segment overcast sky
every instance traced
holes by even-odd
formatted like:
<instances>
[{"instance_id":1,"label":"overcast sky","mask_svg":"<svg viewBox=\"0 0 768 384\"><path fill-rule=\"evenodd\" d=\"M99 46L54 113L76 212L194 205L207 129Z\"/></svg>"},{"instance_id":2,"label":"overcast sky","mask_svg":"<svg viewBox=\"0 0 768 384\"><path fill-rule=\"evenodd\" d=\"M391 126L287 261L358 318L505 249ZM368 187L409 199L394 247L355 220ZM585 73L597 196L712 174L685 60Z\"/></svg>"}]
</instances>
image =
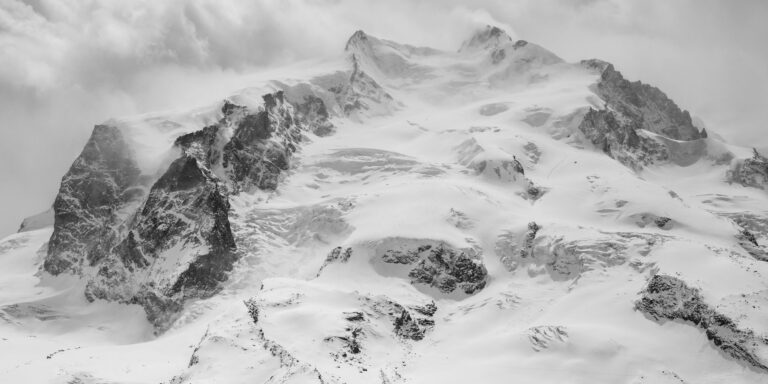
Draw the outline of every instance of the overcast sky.
<instances>
[{"instance_id":1,"label":"overcast sky","mask_svg":"<svg viewBox=\"0 0 768 384\"><path fill-rule=\"evenodd\" d=\"M734 143L768 148L768 1L694 0L531 0L527 1L497 0L460 1L452 0L260 0L254 1L198 0L180 1L0 0L0 237L16 230L22 218L48 208L54 199L61 178L86 141L93 125L109 118L184 106L195 106L223 98L229 90L238 88L237 75L297 60L341 54L346 38L357 29L396 41L453 50L478 25L495 24L505 28L513 37L538 43L570 61L596 57L611 61L628 77L656 85L713 129Z\"/></svg>"}]
</instances>

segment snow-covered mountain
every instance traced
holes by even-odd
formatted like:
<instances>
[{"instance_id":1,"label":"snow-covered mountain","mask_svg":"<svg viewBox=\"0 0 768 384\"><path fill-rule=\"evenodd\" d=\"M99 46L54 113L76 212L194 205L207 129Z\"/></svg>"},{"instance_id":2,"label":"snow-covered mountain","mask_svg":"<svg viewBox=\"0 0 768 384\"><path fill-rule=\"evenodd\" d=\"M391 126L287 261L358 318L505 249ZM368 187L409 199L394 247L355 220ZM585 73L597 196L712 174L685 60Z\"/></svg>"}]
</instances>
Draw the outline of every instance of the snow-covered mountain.
<instances>
[{"instance_id":1,"label":"snow-covered mountain","mask_svg":"<svg viewBox=\"0 0 768 384\"><path fill-rule=\"evenodd\" d=\"M82 152L65 175L52 209L23 221L19 232L0 241L0 377L3 382L82 383L698 383L768 383L768 291L768 159L756 151L722 142L654 86L626 79L609 63L592 59L570 64L539 45L511 38L500 28L488 26L467 39L455 53L387 41L359 31L352 35L338 61L303 64L246 77L243 89L207 107L110 120L95 127Z\"/></svg>"}]
</instances>

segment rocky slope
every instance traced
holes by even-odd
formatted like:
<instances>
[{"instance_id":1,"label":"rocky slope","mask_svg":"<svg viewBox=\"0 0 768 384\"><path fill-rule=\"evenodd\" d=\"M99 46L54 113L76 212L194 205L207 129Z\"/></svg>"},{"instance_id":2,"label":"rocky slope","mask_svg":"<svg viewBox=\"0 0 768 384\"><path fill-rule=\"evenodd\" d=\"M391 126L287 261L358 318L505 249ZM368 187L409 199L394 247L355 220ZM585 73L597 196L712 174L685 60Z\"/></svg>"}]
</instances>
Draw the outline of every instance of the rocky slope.
<instances>
[{"instance_id":1,"label":"rocky slope","mask_svg":"<svg viewBox=\"0 0 768 384\"><path fill-rule=\"evenodd\" d=\"M636 304L636 309L646 314L657 321L666 320L682 320L690 322L704 330L708 339L716 346L729 355L763 371L768 371L768 369L760 354L760 348L768 344L768 338L758 336L751 330L740 329L733 320L711 308L704 302L698 290L688 287L686 283L674 277L662 275L655 275L650 280L642 298Z\"/></svg>"},{"instance_id":2,"label":"rocky slope","mask_svg":"<svg viewBox=\"0 0 768 384\"><path fill-rule=\"evenodd\" d=\"M751 158L744 159L735 163L733 168L729 171L729 177L731 181L739 183L743 185L763 189L768 188L768 158L762 155L755 149L753 149L753 153Z\"/></svg>"},{"instance_id":3,"label":"rocky slope","mask_svg":"<svg viewBox=\"0 0 768 384\"><path fill-rule=\"evenodd\" d=\"M768 217L763 156L698 130L687 113L655 87L627 80L610 64L594 59L571 64L535 43L514 39L499 28L489 26L470 36L458 51L448 52L385 40L357 31L340 49L339 59L280 68L278 79L244 78L242 87L209 107L112 120L98 126L64 178L52 212L25 220L22 231L0 242L0 361L0 377L10 382L141 383L463 383L467 382L608 383L759 383L767 378Z\"/></svg>"},{"instance_id":4,"label":"rocky slope","mask_svg":"<svg viewBox=\"0 0 768 384\"><path fill-rule=\"evenodd\" d=\"M216 292L237 259L236 245L229 221L229 195L254 189L275 189L281 173L288 169L291 155L296 151L306 131L331 131L323 101L315 97L295 106L287 102L282 91L263 96L263 106L253 111L226 101L221 108L222 117L217 123L177 138L173 146L181 153L156 180L140 172L130 148L118 128L98 125L84 150L65 177L54 207L56 220L43 269L55 275L69 271L87 278L86 296L89 300L100 299L139 304L146 310L149 320L161 329L168 327L187 299L208 297Z\"/></svg>"},{"instance_id":5,"label":"rocky slope","mask_svg":"<svg viewBox=\"0 0 768 384\"><path fill-rule=\"evenodd\" d=\"M584 60L581 64L600 73L600 78L592 88L604 103L601 109L589 109L579 127L591 143L613 158L634 169L638 169L654 163L672 161L684 166L690 164L706 154L706 146L701 140L706 137L693 124L689 112L682 110L659 89L638 81L631 82L623 78L622 74L614 69L614 65L598 60Z\"/></svg>"}]
</instances>

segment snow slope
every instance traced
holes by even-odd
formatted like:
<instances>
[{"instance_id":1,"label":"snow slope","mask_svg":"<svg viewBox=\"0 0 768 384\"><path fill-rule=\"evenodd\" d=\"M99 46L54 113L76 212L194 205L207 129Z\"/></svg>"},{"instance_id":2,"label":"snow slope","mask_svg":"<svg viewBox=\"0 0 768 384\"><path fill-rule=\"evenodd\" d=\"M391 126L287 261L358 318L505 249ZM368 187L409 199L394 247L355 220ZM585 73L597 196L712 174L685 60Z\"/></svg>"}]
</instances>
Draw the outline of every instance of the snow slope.
<instances>
[{"instance_id":1,"label":"snow slope","mask_svg":"<svg viewBox=\"0 0 768 384\"><path fill-rule=\"evenodd\" d=\"M373 107L363 113L345 114L342 107L331 108L336 133L323 137L309 133L276 191L252 191L232 196L230 218L240 258L218 295L189 303L169 330L157 336L139 306L84 300L82 281L67 275L53 277L40 270L51 226L11 235L0 243L0 378L2 382L78 383L634 383L768 383L768 372L732 357L708 339L703 329L686 320L656 321L634 307L653 274L672 275L699 289L705 302L760 338L768 338L768 262L757 257L768 241L768 196L765 191L725 182L732 162L721 162L723 152L740 159L750 153L712 138L701 139L708 151L686 167L663 161L635 171L606 155L585 138L578 126L587 108L603 108L603 101L591 90L600 75L580 65L566 63L535 44L515 42L487 29L471 39L456 53L407 46L356 33L347 45L346 58L315 70L269 73L276 81L259 83L228 98L246 103L276 89L299 92L292 84L322 84L352 66L365 72L392 98L366 98ZM177 136L202 128L217 112L213 109L122 119L120 124L143 151L143 168L156 169ZM470 293L445 288L445 281L467 282L464 272L430 259L437 248L485 271L471 278L482 287ZM750 229L759 245L749 249L739 237L742 229ZM754 354L768 363L768 344L757 344ZM437 273L416 279L415 270Z\"/></svg>"}]
</instances>

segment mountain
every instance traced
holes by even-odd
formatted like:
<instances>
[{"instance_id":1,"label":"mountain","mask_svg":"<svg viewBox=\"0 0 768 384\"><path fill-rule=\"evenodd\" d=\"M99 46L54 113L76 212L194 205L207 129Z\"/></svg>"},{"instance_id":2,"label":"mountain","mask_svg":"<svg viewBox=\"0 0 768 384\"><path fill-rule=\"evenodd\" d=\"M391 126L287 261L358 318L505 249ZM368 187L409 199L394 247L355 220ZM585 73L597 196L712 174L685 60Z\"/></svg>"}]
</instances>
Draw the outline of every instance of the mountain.
<instances>
[{"instance_id":1,"label":"mountain","mask_svg":"<svg viewBox=\"0 0 768 384\"><path fill-rule=\"evenodd\" d=\"M612 64L594 58L570 64L536 43L513 39L500 28L488 26L469 36L457 51L449 52L385 40L357 31L349 38L338 60L293 65L267 80L244 80L244 88L200 108L114 119L99 124L64 177L51 210L24 220L19 232L0 241L0 377L9 382L76 383L457 383L461 382L614 383L758 383L768 378L768 239L768 159L756 150L729 144L654 86L626 79Z\"/></svg>"}]
</instances>

